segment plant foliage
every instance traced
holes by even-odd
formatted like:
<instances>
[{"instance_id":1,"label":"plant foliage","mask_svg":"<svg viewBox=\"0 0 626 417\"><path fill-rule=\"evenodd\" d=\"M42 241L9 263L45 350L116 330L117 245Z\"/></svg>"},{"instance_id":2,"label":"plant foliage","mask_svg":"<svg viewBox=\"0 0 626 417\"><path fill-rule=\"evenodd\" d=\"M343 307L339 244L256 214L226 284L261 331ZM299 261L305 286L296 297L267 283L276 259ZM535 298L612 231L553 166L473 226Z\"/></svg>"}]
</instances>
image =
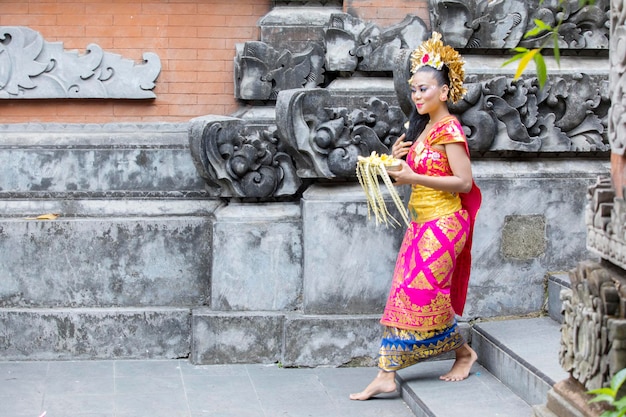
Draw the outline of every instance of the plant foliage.
<instances>
[{"instance_id":1,"label":"plant foliage","mask_svg":"<svg viewBox=\"0 0 626 417\"><path fill-rule=\"evenodd\" d=\"M603 412L600 417L621 417L626 416L626 396L622 396L618 400L617 396L621 387L626 380L626 367L615 374L611 380L610 387L601 388L588 391L588 394L595 395L593 399L589 401L590 403L599 402L605 402L612 406L615 410L608 410Z\"/></svg>"},{"instance_id":2,"label":"plant foliage","mask_svg":"<svg viewBox=\"0 0 626 417\"><path fill-rule=\"evenodd\" d=\"M560 67L559 31L564 19L565 13L559 13L559 19L554 27L539 19L533 19L535 26L526 32L523 37L525 39L546 33L550 34L543 43L537 48L530 49L523 47L518 47L511 49L516 55L504 62L503 66L519 61L517 69L514 78L517 79L522 75L531 59L535 63L538 81L541 89L545 85L547 78L547 70L544 58L542 52L551 42L553 45L553 54L556 62ZM578 0L581 7L587 5L593 5L596 0ZM560 9L564 8L563 3L567 0L559 0L558 4ZM543 0L539 0L539 5L543 4Z\"/></svg>"}]
</instances>

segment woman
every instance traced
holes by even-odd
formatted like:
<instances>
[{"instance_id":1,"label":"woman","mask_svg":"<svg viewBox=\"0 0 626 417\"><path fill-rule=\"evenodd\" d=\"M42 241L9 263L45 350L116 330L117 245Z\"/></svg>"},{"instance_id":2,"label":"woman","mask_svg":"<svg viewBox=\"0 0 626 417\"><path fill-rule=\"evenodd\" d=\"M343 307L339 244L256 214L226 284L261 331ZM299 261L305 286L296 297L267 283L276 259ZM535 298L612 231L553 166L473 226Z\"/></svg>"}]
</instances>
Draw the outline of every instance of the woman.
<instances>
[{"instance_id":1,"label":"woman","mask_svg":"<svg viewBox=\"0 0 626 417\"><path fill-rule=\"evenodd\" d=\"M373 381L361 392L349 395L352 400L366 400L378 394L396 391L395 372L425 359L453 350L457 357L450 371L439 378L446 381L459 381L468 377L477 355L463 339L457 326L455 315L461 315L464 307L471 262L470 254L474 220L481 200L480 192L473 180L466 137L458 120L449 113L447 101L457 102L466 91L462 85L464 77L463 61L457 51L441 42L441 35L435 32L432 37L411 54L411 98L415 106L406 135L401 136L391 149L393 157L407 160L401 162L401 170L388 172L398 185L412 184L412 192L408 206L411 219L398 255L390 292L381 322L385 326L378 360L379 372Z\"/></svg>"}]
</instances>

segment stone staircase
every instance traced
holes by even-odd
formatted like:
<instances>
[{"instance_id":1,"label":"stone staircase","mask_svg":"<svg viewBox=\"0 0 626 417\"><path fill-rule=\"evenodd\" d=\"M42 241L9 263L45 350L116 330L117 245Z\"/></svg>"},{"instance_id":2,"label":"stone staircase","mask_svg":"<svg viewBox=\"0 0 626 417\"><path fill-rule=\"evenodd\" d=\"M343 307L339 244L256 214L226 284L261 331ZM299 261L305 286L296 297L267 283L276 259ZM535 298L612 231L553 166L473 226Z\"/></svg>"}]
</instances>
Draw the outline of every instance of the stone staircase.
<instances>
[{"instance_id":1,"label":"stone staircase","mask_svg":"<svg viewBox=\"0 0 626 417\"><path fill-rule=\"evenodd\" d=\"M560 367L558 358L560 343L560 303L558 295L561 288L567 287L569 280L566 274L548 275L548 315L537 317L502 319L478 322L464 328L470 332L471 343L479 357L470 378L454 384L438 380L438 376L446 372L452 364L452 360L431 361L400 371L398 375L404 400L417 417L446 417L458 414L458 409L463 408L463 417L560 417L548 410L545 405L550 389L555 383L568 378L568 374Z\"/></svg>"}]
</instances>

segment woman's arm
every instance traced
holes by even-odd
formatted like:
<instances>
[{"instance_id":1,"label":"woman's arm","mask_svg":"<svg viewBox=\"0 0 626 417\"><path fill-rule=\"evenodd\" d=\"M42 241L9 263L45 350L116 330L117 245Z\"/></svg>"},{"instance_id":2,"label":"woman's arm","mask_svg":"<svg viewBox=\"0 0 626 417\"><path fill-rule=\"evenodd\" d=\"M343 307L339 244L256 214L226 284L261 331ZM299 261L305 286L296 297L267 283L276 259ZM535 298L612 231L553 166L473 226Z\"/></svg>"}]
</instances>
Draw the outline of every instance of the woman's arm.
<instances>
[{"instance_id":1,"label":"woman's arm","mask_svg":"<svg viewBox=\"0 0 626 417\"><path fill-rule=\"evenodd\" d=\"M453 175L449 176L437 177L418 174L411 169L406 162L402 161L402 169L397 171L389 171L389 175L396 181L396 185L412 184L416 184L443 191L461 193L469 192L471 190L473 181L470 160L468 156L463 143L452 143L444 145L447 156Z\"/></svg>"}]
</instances>

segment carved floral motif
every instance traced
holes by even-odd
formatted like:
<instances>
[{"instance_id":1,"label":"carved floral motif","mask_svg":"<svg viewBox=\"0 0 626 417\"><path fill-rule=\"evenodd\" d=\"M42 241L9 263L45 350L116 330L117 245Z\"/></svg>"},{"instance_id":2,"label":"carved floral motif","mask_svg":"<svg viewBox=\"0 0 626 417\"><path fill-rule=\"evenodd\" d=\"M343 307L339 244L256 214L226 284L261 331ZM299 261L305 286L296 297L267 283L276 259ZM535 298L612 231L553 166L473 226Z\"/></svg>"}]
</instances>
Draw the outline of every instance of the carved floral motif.
<instances>
[{"instance_id":1,"label":"carved floral motif","mask_svg":"<svg viewBox=\"0 0 626 417\"><path fill-rule=\"evenodd\" d=\"M354 177L357 157L370 155L373 150L379 153L388 153L390 147L399 136L405 118L400 108L388 104L374 97L370 98L365 107L354 109L327 107L330 95L327 90L318 89L314 90L293 90L281 92L276 103L278 134L295 147L303 157L298 172L301 177L317 178Z\"/></svg>"},{"instance_id":2,"label":"carved floral motif","mask_svg":"<svg viewBox=\"0 0 626 417\"><path fill-rule=\"evenodd\" d=\"M213 196L261 198L282 196L295 194L301 184L300 178L296 175L290 152L284 142L274 135L275 129L269 128L265 130L248 132L242 120L228 117L208 117L193 118L190 122L189 135L191 152L196 168L207 184L207 189Z\"/></svg>"},{"instance_id":3,"label":"carved floral motif","mask_svg":"<svg viewBox=\"0 0 626 417\"><path fill-rule=\"evenodd\" d=\"M534 48L541 46L550 35L543 33L524 39L524 34L535 26L534 20L538 19L554 27L559 20L563 20L559 30L559 49L608 49L609 43L608 28L609 0L599 0L590 5L583 6L578 0L548 0L540 2L525 0L492 1L488 0L429 0L432 29L442 33L445 42L456 48L507 49L519 46Z\"/></svg>"},{"instance_id":4,"label":"carved floral motif","mask_svg":"<svg viewBox=\"0 0 626 417\"><path fill-rule=\"evenodd\" d=\"M606 132L609 104L607 80L580 73L566 76L553 76L541 90L535 77L515 80L511 77L498 76L479 82L465 82L468 91L462 100L450 107L451 112L457 115L463 126L471 149L480 153L517 151L522 152L609 152L609 146ZM410 75L406 55L403 60L398 60L398 68L394 74L396 90L402 108L408 113L412 107L408 83L401 81L408 79Z\"/></svg>"},{"instance_id":5,"label":"carved floral motif","mask_svg":"<svg viewBox=\"0 0 626 417\"><path fill-rule=\"evenodd\" d=\"M297 88L313 88L324 82L323 71L324 54L320 45L313 43L304 51L300 53L293 53L288 50L277 50L263 42L251 41L245 43L242 50L235 59L236 97L245 100L275 100L279 91Z\"/></svg>"},{"instance_id":6,"label":"carved floral motif","mask_svg":"<svg viewBox=\"0 0 626 417\"><path fill-rule=\"evenodd\" d=\"M105 52L96 44L89 44L86 53L81 55L76 52L64 51L62 43L45 41L40 33L26 27L0 27L0 99L91 98L142 99L157 97L152 91L161 69L160 57L153 53L143 53L144 63L139 65L116 54Z\"/></svg>"},{"instance_id":7,"label":"carved floral motif","mask_svg":"<svg viewBox=\"0 0 626 417\"><path fill-rule=\"evenodd\" d=\"M332 14L328 27L325 31L325 44L326 48L325 63L326 71L392 71L394 59L400 49L414 49L429 36L429 32L424 22L416 16L407 15L404 20L393 26L382 29L370 22L365 22L348 14Z\"/></svg>"},{"instance_id":8,"label":"carved floral motif","mask_svg":"<svg viewBox=\"0 0 626 417\"><path fill-rule=\"evenodd\" d=\"M575 270L570 272L571 290L563 290L560 297L563 302L564 320L561 333L561 350L559 355L561 366L587 389L596 389L607 385L614 374L626 366L626 357L624 349L626 341L626 321L623 308L624 303L623 292L624 281L619 275L595 262L586 261L580 263Z\"/></svg>"}]
</instances>

